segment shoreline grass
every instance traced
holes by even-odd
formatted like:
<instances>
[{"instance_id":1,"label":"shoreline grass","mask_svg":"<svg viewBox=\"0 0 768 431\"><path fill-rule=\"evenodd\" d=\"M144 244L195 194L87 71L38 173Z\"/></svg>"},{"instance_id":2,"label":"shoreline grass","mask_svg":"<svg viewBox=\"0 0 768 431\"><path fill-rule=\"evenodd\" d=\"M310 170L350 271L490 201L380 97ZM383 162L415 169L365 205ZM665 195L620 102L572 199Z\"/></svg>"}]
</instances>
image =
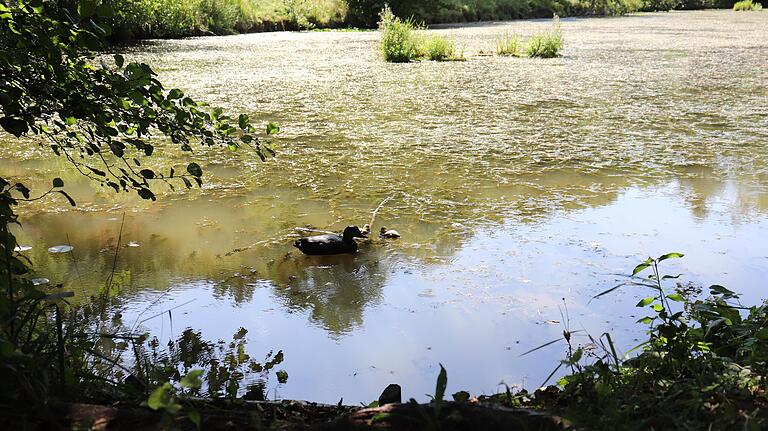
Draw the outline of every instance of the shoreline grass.
<instances>
[{"instance_id":1,"label":"shoreline grass","mask_svg":"<svg viewBox=\"0 0 768 431\"><path fill-rule=\"evenodd\" d=\"M425 29L411 19L402 19L394 15L390 7L386 5L380 14L379 29L381 33L381 38L379 42L379 49L384 60L388 62L401 63L422 60L445 61L458 61L465 60L463 52L459 55L454 42L443 36L420 32Z\"/></svg>"},{"instance_id":2,"label":"shoreline grass","mask_svg":"<svg viewBox=\"0 0 768 431\"><path fill-rule=\"evenodd\" d=\"M762 3L753 2L753 0L743 0L736 2L733 6L733 11L757 11L762 10Z\"/></svg>"},{"instance_id":3,"label":"shoreline grass","mask_svg":"<svg viewBox=\"0 0 768 431\"><path fill-rule=\"evenodd\" d=\"M527 42L525 51L527 56L532 58L536 57L541 58L553 58L558 56L563 44L563 40L559 18L556 14L553 18L551 30L541 33L533 35Z\"/></svg>"},{"instance_id":4,"label":"shoreline grass","mask_svg":"<svg viewBox=\"0 0 768 431\"><path fill-rule=\"evenodd\" d=\"M510 35L506 34L496 40L496 54L502 56L519 56L521 52L522 44L520 38L517 34Z\"/></svg>"}]
</instances>

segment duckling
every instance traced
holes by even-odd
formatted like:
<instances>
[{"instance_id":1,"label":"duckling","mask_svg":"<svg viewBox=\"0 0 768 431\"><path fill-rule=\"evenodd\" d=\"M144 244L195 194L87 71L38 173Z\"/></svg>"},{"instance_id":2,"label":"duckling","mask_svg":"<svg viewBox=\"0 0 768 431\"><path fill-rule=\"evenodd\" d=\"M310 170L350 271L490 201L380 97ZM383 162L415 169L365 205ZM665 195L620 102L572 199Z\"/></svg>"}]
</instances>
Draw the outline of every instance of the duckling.
<instances>
[{"instance_id":1,"label":"duckling","mask_svg":"<svg viewBox=\"0 0 768 431\"><path fill-rule=\"evenodd\" d=\"M368 237L371 231L371 228L369 224L364 224L364 225L361 231L364 236L367 237Z\"/></svg>"},{"instance_id":2,"label":"duckling","mask_svg":"<svg viewBox=\"0 0 768 431\"><path fill-rule=\"evenodd\" d=\"M379 236L383 238L392 239L400 238L402 236L395 230L391 229L387 230L385 227L381 227L380 231Z\"/></svg>"},{"instance_id":3,"label":"duckling","mask_svg":"<svg viewBox=\"0 0 768 431\"><path fill-rule=\"evenodd\" d=\"M343 235L330 234L307 237L297 239L293 245L306 255L329 255L347 253L355 253L359 247L353 238L363 238L365 237L357 226L349 226L344 229Z\"/></svg>"}]
</instances>

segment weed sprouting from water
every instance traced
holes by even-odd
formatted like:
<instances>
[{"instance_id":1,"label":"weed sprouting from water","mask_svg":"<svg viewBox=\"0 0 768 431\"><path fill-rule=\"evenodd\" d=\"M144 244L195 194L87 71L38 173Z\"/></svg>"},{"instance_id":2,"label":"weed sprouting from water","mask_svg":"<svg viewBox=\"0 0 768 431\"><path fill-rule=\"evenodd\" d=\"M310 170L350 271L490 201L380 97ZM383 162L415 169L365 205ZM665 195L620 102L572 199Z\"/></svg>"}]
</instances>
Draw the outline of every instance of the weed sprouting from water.
<instances>
[{"instance_id":1,"label":"weed sprouting from water","mask_svg":"<svg viewBox=\"0 0 768 431\"><path fill-rule=\"evenodd\" d=\"M418 34L422 27L410 19L403 20L395 16L389 6L385 6L380 15L379 29L382 33L379 47L385 61L390 62L407 62L424 59L439 61L464 60L463 54L458 54L454 43L443 36Z\"/></svg>"},{"instance_id":2,"label":"weed sprouting from water","mask_svg":"<svg viewBox=\"0 0 768 431\"><path fill-rule=\"evenodd\" d=\"M436 61L464 60L463 55L457 55L457 51L453 42L442 36L434 35L425 35L420 38L419 51L420 57Z\"/></svg>"},{"instance_id":3,"label":"weed sprouting from water","mask_svg":"<svg viewBox=\"0 0 768 431\"><path fill-rule=\"evenodd\" d=\"M743 0L735 3L733 7L733 11L758 11L762 9L762 3L753 2L753 0Z\"/></svg>"},{"instance_id":4,"label":"weed sprouting from water","mask_svg":"<svg viewBox=\"0 0 768 431\"><path fill-rule=\"evenodd\" d=\"M496 40L496 54L504 56L519 56L520 54L522 44L518 35L514 34L512 35L506 34L502 37Z\"/></svg>"},{"instance_id":5,"label":"weed sprouting from water","mask_svg":"<svg viewBox=\"0 0 768 431\"><path fill-rule=\"evenodd\" d=\"M555 15L552 22L552 29L548 31L534 35L528 40L526 48L526 54L528 57L551 58L558 56L559 52L563 45L563 39L561 30L559 17Z\"/></svg>"},{"instance_id":6,"label":"weed sprouting from water","mask_svg":"<svg viewBox=\"0 0 768 431\"><path fill-rule=\"evenodd\" d=\"M389 62L409 62L419 57L418 46L418 37L415 32L419 27L411 20L402 20L394 15L390 7L386 5L380 14L379 30L383 31L379 47L385 60Z\"/></svg>"}]
</instances>

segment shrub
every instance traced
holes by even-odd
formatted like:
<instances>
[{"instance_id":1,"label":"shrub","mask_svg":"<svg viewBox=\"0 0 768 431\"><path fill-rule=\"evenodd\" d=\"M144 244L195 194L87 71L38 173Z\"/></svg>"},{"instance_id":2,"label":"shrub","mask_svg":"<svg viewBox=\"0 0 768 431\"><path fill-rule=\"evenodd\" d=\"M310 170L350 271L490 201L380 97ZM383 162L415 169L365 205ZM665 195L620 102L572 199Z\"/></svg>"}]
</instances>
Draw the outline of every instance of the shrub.
<instances>
[{"instance_id":1,"label":"shrub","mask_svg":"<svg viewBox=\"0 0 768 431\"><path fill-rule=\"evenodd\" d=\"M385 60L389 62L408 62L418 58L419 54L418 45L418 37L414 31L418 28L412 20L402 20L394 15L390 7L385 6L380 15L379 29L382 33L380 44L380 49Z\"/></svg>"},{"instance_id":2,"label":"shrub","mask_svg":"<svg viewBox=\"0 0 768 431\"><path fill-rule=\"evenodd\" d=\"M733 11L756 11L762 9L761 3L756 3L751 0L741 0L743 1L736 2L733 7Z\"/></svg>"},{"instance_id":3,"label":"shrub","mask_svg":"<svg viewBox=\"0 0 768 431\"><path fill-rule=\"evenodd\" d=\"M509 35L507 34L500 38L496 40L496 52L498 55L509 56L516 56L520 55L521 45L518 35Z\"/></svg>"},{"instance_id":4,"label":"shrub","mask_svg":"<svg viewBox=\"0 0 768 431\"><path fill-rule=\"evenodd\" d=\"M532 36L528 41L526 48L526 53L529 57L552 58L557 56L563 44L562 34L560 28L559 18L556 14L553 19L552 30Z\"/></svg>"},{"instance_id":5,"label":"shrub","mask_svg":"<svg viewBox=\"0 0 768 431\"><path fill-rule=\"evenodd\" d=\"M421 37L420 47L420 56L431 60L440 61L455 60L460 58L456 54L454 43L444 37L435 35Z\"/></svg>"}]
</instances>

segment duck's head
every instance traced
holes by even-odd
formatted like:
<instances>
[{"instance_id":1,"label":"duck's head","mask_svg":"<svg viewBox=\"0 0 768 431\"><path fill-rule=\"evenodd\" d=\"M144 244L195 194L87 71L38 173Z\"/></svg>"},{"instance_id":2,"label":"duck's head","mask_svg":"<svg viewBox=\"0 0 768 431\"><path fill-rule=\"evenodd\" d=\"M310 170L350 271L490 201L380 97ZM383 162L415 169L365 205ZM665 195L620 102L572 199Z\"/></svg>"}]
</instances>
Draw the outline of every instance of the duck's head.
<instances>
[{"instance_id":1,"label":"duck's head","mask_svg":"<svg viewBox=\"0 0 768 431\"><path fill-rule=\"evenodd\" d=\"M366 237L360 229L356 226L349 226L344 229L343 233L343 237L344 241L351 240L354 238L364 238Z\"/></svg>"},{"instance_id":2,"label":"duck's head","mask_svg":"<svg viewBox=\"0 0 768 431\"><path fill-rule=\"evenodd\" d=\"M386 227L381 227L379 232L380 234L381 235L385 234L387 230Z\"/></svg>"},{"instance_id":3,"label":"duck's head","mask_svg":"<svg viewBox=\"0 0 768 431\"><path fill-rule=\"evenodd\" d=\"M370 226L369 224L365 224L362 229L361 232L367 237L371 230L370 231Z\"/></svg>"}]
</instances>

